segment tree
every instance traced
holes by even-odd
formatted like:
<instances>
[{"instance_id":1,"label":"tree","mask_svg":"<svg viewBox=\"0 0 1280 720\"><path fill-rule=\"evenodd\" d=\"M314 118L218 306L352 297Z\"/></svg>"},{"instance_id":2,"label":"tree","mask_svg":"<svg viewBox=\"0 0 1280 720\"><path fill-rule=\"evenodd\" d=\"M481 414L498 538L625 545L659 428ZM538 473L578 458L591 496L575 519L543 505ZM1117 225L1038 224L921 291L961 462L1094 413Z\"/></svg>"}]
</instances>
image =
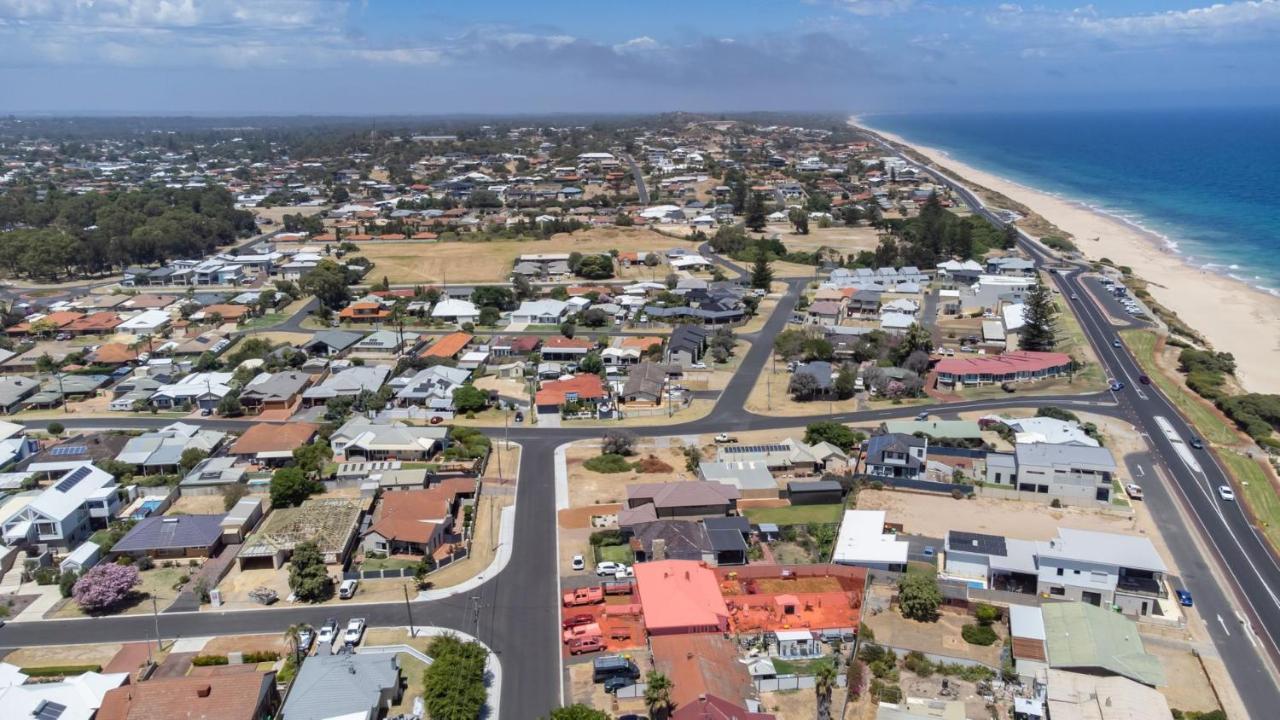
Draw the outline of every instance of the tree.
<instances>
[{"instance_id":1,"label":"tree","mask_svg":"<svg viewBox=\"0 0 1280 720\"><path fill-rule=\"evenodd\" d=\"M329 259L323 259L315 267L302 276L300 283L302 289L316 297L322 305L331 310L341 309L350 301L349 280L347 271L344 267Z\"/></svg>"},{"instance_id":2,"label":"tree","mask_svg":"<svg viewBox=\"0 0 1280 720\"><path fill-rule=\"evenodd\" d=\"M308 541L299 544L295 547L290 559L289 582L290 590L301 600L308 602L320 602L333 596L333 580L329 575L322 555L316 543Z\"/></svg>"},{"instance_id":3,"label":"tree","mask_svg":"<svg viewBox=\"0 0 1280 720\"><path fill-rule=\"evenodd\" d=\"M285 467L275 471L270 484L270 496L273 507L279 508L296 506L300 504L313 494L323 491L323 485L317 481L308 477L303 470L297 467Z\"/></svg>"},{"instance_id":4,"label":"tree","mask_svg":"<svg viewBox=\"0 0 1280 720\"><path fill-rule=\"evenodd\" d=\"M565 321L559 325L559 331L561 335L572 340L576 332L576 326L573 322Z\"/></svg>"},{"instance_id":5,"label":"tree","mask_svg":"<svg viewBox=\"0 0 1280 720\"><path fill-rule=\"evenodd\" d=\"M936 619L942 599L936 576L930 573L913 572L907 574L899 583L899 603L903 617L920 621L932 621Z\"/></svg>"},{"instance_id":6,"label":"tree","mask_svg":"<svg viewBox=\"0 0 1280 720\"><path fill-rule=\"evenodd\" d=\"M793 226L797 234L806 235L809 233L809 219L808 214L803 208L792 208L788 214L788 219Z\"/></svg>"},{"instance_id":7,"label":"tree","mask_svg":"<svg viewBox=\"0 0 1280 720\"><path fill-rule=\"evenodd\" d=\"M744 223L748 229L758 232L763 231L767 222L763 195L759 193L752 193L748 199L745 211L745 219Z\"/></svg>"},{"instance_id":8,"label":"tree","mask_svg":"<svg viewBox=\"0 0 1280 720\"><path fill-rule=\"evenodd\" d=\"M310 477L318 475L333 455L332 449L326 441L318 440L293 449L292 454L295 463L300 470Z\"/></svg>"},{"instance_id":9,"label":"tree","mask_svg":"<svg viewBox=\"0 0 1280 720\"><path fill-rule=\"evenodd\" d=\"M517 299L521 300L525 300L533 297L535 293L532 284L528 278L523 275L518 274L513 276L512 281L512 289Z\"/></svg>"},{"instance_id":10,"label":"tree","mask_svg":"<svg viewBox=\"0 0 1280 720\"><path fill-rule=\"evenodd\" d=\"M556 708L543 720L611 720L611 715L583 704L575 704L564 707Z\"/></svg>"},{"instance_id":11,"label":"tree","mask_svg":"<svg viewBox=\"0 0 1280 720\"><path fill-rule=\"evenodd\" d=\"M432 641L426 652L434 661L425 671L423 677L423 694L428 716L434 720L473 720L481 715L487 699L484 681L487 650L477 642L465 642L453 635L442 635Z\"/></svg>"},{"instance_id":12,"label":"tree","mask_svg":"<svg viewBox=\"0 0 1280 720\"><path fill-rule=\"evenodd\" d=\"M244 411L239 399L239 391L233 390L220 399L217 406L217 413L224 417L238 417L242 415Z\"/></svg>"},{"instance_id":13,"label":"tree","mask_svg":"<svg viewBox=\"0 0 1280 720\"><path fill-rule=\"evenodd\" d=\"M804 331L797 329L787 329L778 333L774 339L774 353L783 359L788 361L798 357L803 353L804 344L808 337Z\"/></svg>"},{"instance_id":14,"label":"tree","mask_svg":"<svg viewBox=\"0 0 1280 720\"><path fill-rule=\"evenodd\" d=\"M579 364L579 371L583 373L592 374L601 374L604 370L604 364L602 359L597 352L593 351L585 355Z\"/></svg>"},{"instance_id":15,"label":"tree","mask_svg":"<svg viewBox=\"0 0 1280 720\"><path fill-rule=\"evenodd\" d=\"M46 432L53 437L61 436L65 432L65 428L60 422L51 422L46 427Z\"/></svg>"},{"instance_id":16,"label":"tree","mask_svg":"<svg viewBox=\"0 0 1280 720\"><path fill-rule=\"evenodd\" d=\"M301 645L301 636L303 632L311 628L305 623L294 623L287 628L283 635L290 650L295 662L300 662L305 649Z\"/></svg>"},{"instance_id":17,"label":"tree","mask_svg":"<svg viewBox=\"0 0 1280 720\"><path fill-rule=\"evenodd\" d=\"M933 346L932 336L929 330L918 323L912 323L907 330L902 339L893 349L892 358L896 366L903 366L907 359L915 352L923 352L926 356L932 352Z\"/></svg>"},{"instance_id":18,"label":"tree","mask_svg":"<svg viewBox=\"0 0 1280 720\"><path fill-rule=\"evenodd\" d=\"M756 256L754 260L750 277L750 283L752 288L769 291L773 280L773 271L766 252L763 248L758 248Z\"/></svg>"},{"instance_id":19,"label":"tree","mask_svg":"<svg viewBox=\"0 0 1280 720\"><path fill-rule=\"evenodd\" d=\"M497 308L490 306L480 307L478 318L478 323L483 326L496 326L500 318L500 312Z\"/></svg>"},{"instance_id":20,"label":"tree","mask_svg":"<svg viewBox=\"0 0 1280 720\"><path fill-rule=\"evenodd\" d=\"M465 384L455 389L453 396L453 404L456 411L465 414L483 411L488 405L489 401L488 393L470 384Z\"/></svg>"},{"instance_id":21,"label":"tree","mask_svg":"<svg viewBox=\"0 0 1280 720\"><path fill-rule=\"evenodd\" d=\"M793 373L788 384L788 393L792 395L795 400L809 400L816 394L819 389L819 383L816 377L812 374L808 372Z\"/></svg>"},{"instance_id":22,"label":"tree","mask_svg":"<svg viewBox=\"0 0 1280 720\"><path fill-rule=\"evenodd\" d=\"M843 399L847 399L853 396L856 391L856 381L857 375L851 363L845 363L841 365L834 383L834 389L838 398Z\"/></svg>"},{"instance_id":23,"label":"tree","mask_svg":"<svg viewBox=\"0 0 1280 720\"><path fill-rule=\"evenodd\" d=\"M236 483L224 486L221 492L223 500L224 511L230 512L248 493L248 488L244 483Z\"/></svg>"},{"instance_id":24,"label":"tree","mask_svg":"<svg viewBox=\"0 0 1280 720\"><path fill-rule=\"evenodd\" d=\"M683 446L682 451L685 458L685 468L690 472L697 472L703 459L702 451L698 446L693 444Z\"/></svg>"},{"instance_id":25,"label":"tree","mask_svg":"<svg viewBox=\"0 0 1280 720\"><path fill-rule=\"evenodd\" d=\"M604 454L615 454L625 456L633 454L636 440L635 435L627 431L619 430L610 430L603 435L601 452Z\"/></svg>"},{"instance_id":26,"label":"tree","mask_svg":"<svg viewBox=\"0 0 1280 720\"><path fill-rule=\"evenodd\" d=\"M1056 335L1055 330L1057 310L1048 288L1040 281L1030 289L1025 301L1023 313L1024 323L1019 335L1019 349L1031 351L1050 351L1056 346Z\"/></svg>"},{"instance_id":27,"label":"tree","mask_svg":"<svg viewBox=\"0 0 1280 720\"><path fill-rule=\"evenodd\" d=\"M645 677L646 688L644 694L644 700L651 716L655 720L665 720L673 708L671 693L674 685L666 675L656 670L650 670Z\"/></svg>"},{"instance_id":28,"label":"tree","mask_svg":"<svg viewBox=\"0 0 1280 720\"><path fill-rule=\"evenodd\" d=\"M184 450L180 457L179 466L184 472L188 472L202 461L208 457L208 453L202 449L192 447Z\"/></svg>"},{"instance_id":29,"label":"tree","mask_svg":"<svg viewBox=\"0 0 1280 720\"><path fill-rule=\"evenodd\" d=\"M817 421L806 426L804 437L804 442L811 445L823 442L829 443L846 452L851 451L865 436L861 433L856 432L845 425L834 421Z\"/></svg>"},{"instance_id":30,"label":"tree","mask_svg":"<svg viewBox=\"0 0 1280 720\"><path fill-rule=\"evenodd\" d=\"M75 583L72 594L79 607L87 612L99 612L111 609L121 603L140 582L139 572L136 567L109 563L102 563L90 569Z\"/></svg>"},{"instance_id":31,"label":"tree","mask_svg":"<svg viewBox=\"0 0 1280 720\"><path fill-rule=\"evenodd\" d=\"M817 716L818 720L830 720L831 714L832 693L836 683L837 672L834 661L823 660L817 665L815 673L815 689Z\"/></svg>"}]
</instances>

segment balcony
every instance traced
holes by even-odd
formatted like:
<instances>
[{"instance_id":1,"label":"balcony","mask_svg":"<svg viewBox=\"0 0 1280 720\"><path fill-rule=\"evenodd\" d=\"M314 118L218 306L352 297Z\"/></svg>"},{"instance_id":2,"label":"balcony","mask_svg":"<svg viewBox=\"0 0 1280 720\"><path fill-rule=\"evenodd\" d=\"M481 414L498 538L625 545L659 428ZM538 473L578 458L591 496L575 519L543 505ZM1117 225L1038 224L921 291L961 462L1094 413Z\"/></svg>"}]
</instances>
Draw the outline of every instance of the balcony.
<instances>
[{"instance_id":1,"label":"balcony","mask_svg":"<svg viewBox=\"0 0 1280 720\"><path fill-rule=\"evenodd\" d=\"M1126 594L1160 598L1168 598L1168 593L1161 577L1149 577L1121 575L1117 580L1116 591Z\"/></svg>"}]
</instances>

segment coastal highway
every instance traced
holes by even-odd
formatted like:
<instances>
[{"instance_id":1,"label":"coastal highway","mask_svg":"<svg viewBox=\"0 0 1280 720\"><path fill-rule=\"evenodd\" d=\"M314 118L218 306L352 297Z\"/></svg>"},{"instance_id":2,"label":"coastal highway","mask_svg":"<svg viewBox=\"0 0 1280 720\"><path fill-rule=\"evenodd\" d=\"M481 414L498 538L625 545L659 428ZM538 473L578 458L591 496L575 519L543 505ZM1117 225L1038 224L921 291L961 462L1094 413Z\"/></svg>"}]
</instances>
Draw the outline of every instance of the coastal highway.
<instances>
[{"instance_id":1,"label":"coastal highway","mask_svg":"<svg viewBox=\"0 0 1280 720\"><path fill-rule=\"evenodd\" d=\"M1017 227L1020 245L1039 265L1063 268L1052 276L1079 319L1086 335L1110 375L1124 382L1125 388L1113 394L1123 415L1143 433L1153 451L1144 477L1135 478L1154 499L1148 506L1163 532L1170 537L1169 547L1214 643L1252 717L1273 717L1280 704L1280 691L1272 668L1280 662L1280 562L1238 503L1219 500L1216 488L1231 483L1213 451L1197 451L1198 463L1186 463L1154 420L1158 417L1166 418L1183 442L1196 433L1156 387L1137 382L1143 371L1125 346L1113 347L1116 332L1081 280L1083 264L1061 262L1034 238ZM930 164L924 169L941 183L949 187L974 211L999 227L1006 224L961 183ZM1189 531L1197 532L1228 582L1225 587L1218 582L1196 545L1183 535ZM872 135L872 139L894 154L915 163L895 147ZM1193 528L1184 527L1183 515L1190 518ZM1152 492L1162 481L1168 484ZM1162 472L1153 471L1158 462Z\"/></svg>"},{"instance_id":2,"label":"coastal highway","mask_svg":"<svg viewBox=\"0 0 1280 720\"><path fill-rule=\"evenodd\" d=\"M622 157L629 167L633 177L637 190L637 195L639 204L644 205L648 205L649 201L649 194L644 181L643 173L639 165L635 161L630 154L624 154Z\"/></svg>"}]
</instances>

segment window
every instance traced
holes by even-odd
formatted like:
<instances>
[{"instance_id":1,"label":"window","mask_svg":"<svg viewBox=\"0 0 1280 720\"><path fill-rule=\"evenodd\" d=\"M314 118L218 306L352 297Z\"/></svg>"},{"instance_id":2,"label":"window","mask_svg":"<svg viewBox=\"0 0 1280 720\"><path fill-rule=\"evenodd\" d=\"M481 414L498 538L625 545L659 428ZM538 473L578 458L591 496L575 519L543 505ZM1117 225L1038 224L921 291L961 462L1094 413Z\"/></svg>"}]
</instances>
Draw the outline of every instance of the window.
<instances>
[{"instance_id":1,"label":"window","mask_svg":"<svg viewBox=\"0 0 1280 720\"><path fill-rule=\"evenodd\" d=\"M1056 586L1051 586L1049 590L1050 595L1059 596L1065 596L1065 588Z\"/></svg>"},{"instance_id":2,"label":"window","mask_svg":"<svg viewBox=\"0 0 1280 720\"><path fill-rule=\"evenodd\" d=\"M1061 576L1065 575L1064 574L1064 568L1060 567L1059 567L1057 568L1056 569L1056 575Z\"/></svg>"}]
</instances>

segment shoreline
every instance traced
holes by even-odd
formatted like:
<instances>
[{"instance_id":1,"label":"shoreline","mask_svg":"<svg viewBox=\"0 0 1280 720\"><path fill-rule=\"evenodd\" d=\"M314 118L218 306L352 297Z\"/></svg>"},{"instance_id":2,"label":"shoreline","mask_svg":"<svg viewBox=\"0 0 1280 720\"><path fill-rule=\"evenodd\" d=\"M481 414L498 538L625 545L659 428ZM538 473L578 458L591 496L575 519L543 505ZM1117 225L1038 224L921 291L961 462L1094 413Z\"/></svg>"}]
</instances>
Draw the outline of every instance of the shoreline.
<instances>
[{"instance_id":1,"label":"shoreline","mask_svg":"<svg viewBox=\"0 0 1280 720\"><path fill-rule=\"evenodd\" d=\"M1280 374L1274 371L1274 353L1280 350L1280 298L1243 280L1207 267L1198 267L1176 251L1177 242L1128 219L1086 204L1018 183L959 161L947 152L907 140L893 132L881 130L854 115L849 122L916 151L960 180L980 185L1022 204L1069 234L1085 258L1095 261L1105 256L1117 265L1129 266L1144 281L1153 297L1202 335L1217 351L1233 353L1237 365L1236 378L1247 392L1280 393Z\"/></svg>"}]
</instances>

